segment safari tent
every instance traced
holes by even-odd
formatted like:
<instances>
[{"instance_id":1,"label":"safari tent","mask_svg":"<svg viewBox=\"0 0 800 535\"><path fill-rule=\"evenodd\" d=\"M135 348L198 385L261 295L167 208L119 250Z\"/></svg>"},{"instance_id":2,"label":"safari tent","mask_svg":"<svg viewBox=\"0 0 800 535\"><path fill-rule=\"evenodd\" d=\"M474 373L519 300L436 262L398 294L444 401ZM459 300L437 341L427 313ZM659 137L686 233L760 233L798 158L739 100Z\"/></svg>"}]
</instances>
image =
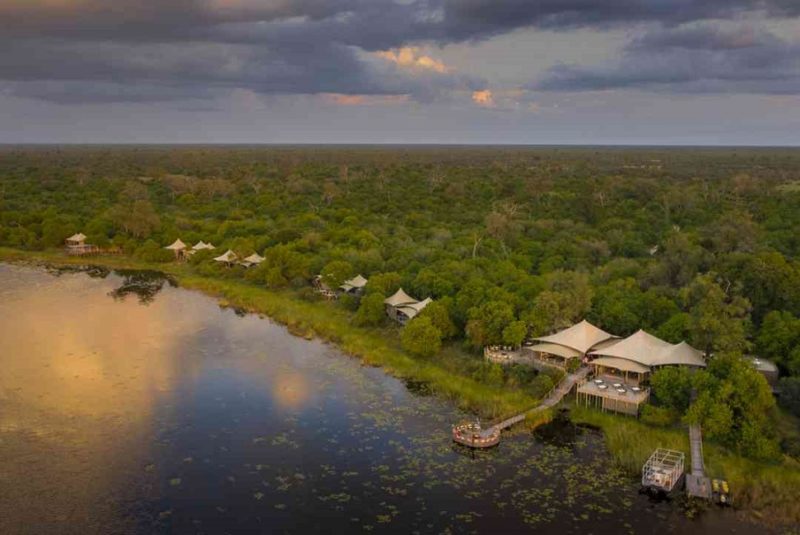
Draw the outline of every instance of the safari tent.
<instances>
[{"instance_id":1,"label":"safari tent","mask_svg":"<svg viewBox=\"0 0 800 535\"><path fill-rule=\"evenodd\" d=\"M251 267L260 264L266 259L256 253L254 253L244 259L241 263L246 267Z\"/></svg>"},{"instance_id":2,"label":"safari tent","mask_svg":"<svg viewBox=\"0 0 800 535\"><path fill-rule=\"evenodd\" d=\"M185 254L187 247L187 245L178 238L171 244L164 248L174 252L176 258L182 258Z\"/></svg>"},{"instance_id":3,"label":"safari tent","mask_svg":"<svg viewBox=\"0 0 800 535\"><path fill-rule=\"evenodd\" d=\"M604 331L585 320L551 335L534 338L535 344L526 348L534 353L538 359L550 361L554 364L564 366L572 359L581 359L591 350L619 338Z\"/></svg>"},{"instance_id":4,"label":"safari tent","mask_svg":"<svg viewBox=\"0 0 800 535\"><path fill-rule=\"evenodd\" d=\"M237 255L233 251L229 249L223 254L213 259L218 262L224 263L229 266L233 264L237 259Z\"/></svg>"},{"instance_id":5,"label":"safari tent","mask_svg":"<svg viewBox=\"0 0 800 535\"><path fill-rule=\"evenodd\" d=\"M422 301L419 301L405 293L401 287L391 296L383 301L386 306L386 311L388 316L398 322L404 324L418 315L426 306L432 302L432 299L427 298Z\"/></svg>"},{"instance_id":6,"label":"safari tent","mask_svg":"<svg viewBox=\"0 0 800 535\"><path fill-rule=\"evenodd\" d=\"M595 375L607 374L618 375L639 383L647 379L654 369L663 366L685 366L698 368L707 366L702 352L684 342L672 344L641 330L628 337L605 345L589 352L590 356L594 357L590 364L595 367Z\"/></svg>"},{"instance_id":7,"label":"safari tent","mask_svg":"<svg viewBox=\"0 0 800 535\"><path fill-rule=\"evenodd\" d=\"M345 293L356 294L360 294L368 282L369 281L360 274L355 277L346 281L340 286L340 290L341 290Z\"/></svg>"}]
</instances>

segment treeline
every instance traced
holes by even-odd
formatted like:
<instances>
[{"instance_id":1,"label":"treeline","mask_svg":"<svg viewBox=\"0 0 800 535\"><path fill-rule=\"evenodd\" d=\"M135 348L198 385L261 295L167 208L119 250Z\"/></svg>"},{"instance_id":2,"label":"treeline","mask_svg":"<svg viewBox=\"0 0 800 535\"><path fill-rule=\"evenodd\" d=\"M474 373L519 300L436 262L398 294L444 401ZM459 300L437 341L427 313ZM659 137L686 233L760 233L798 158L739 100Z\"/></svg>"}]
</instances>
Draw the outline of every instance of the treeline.
<instances>
[{"instance_id":1,"label":"treeline","mask_svg":"<svg viewBox=\"0 0 800 535\"><path fill-rule=\"evenodd\" d=\"M401 286L416 298L432 297L436 304L408 326L407 349L433 359L442 343L459 343L476 350L490 344L516 345L527 336L549 333L585 317L605 330L624 336L643 328L671 342L686 340L724 364L729 356L755 355L775 361L783 374L781 403L800 415L800 151L772 149L370 148L144 147L6 148L0 150L0 245L36 249L60 246L68 235L82 230L96 246L115 246L148 261L169 261L173 256L162 248L179 237L187 243L203 240L246 256L256 251L268 259L256 269L226 268L211 261L208 251L192 257L196 270L210 276L241 277L270 288L293 288L306 295L311 277L321 272L332 286L360 272L371 280L363 300L342 299L359 325L380 325L384 320L382 298ZM768 414L771 396L761 404L714 394L715 401L690 404L688 394L661 407L687 418L717 421L718 435L732 445L753 434L772 438L768 422L753 422L742 411L722 414L721 405L749 404ZM719 381L705 390L723 392L734 383L730 363L708 369ZM752 453L768 455L769 445L752 443Z\"/></svg>"}]
</instances>

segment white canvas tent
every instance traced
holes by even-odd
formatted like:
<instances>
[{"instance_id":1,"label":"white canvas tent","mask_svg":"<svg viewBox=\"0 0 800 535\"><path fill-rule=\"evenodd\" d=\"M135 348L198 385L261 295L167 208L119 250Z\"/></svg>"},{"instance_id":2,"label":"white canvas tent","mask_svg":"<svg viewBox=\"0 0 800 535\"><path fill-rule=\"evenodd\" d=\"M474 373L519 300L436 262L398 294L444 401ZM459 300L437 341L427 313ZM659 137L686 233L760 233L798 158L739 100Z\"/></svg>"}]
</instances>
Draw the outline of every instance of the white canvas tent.
<instances>
[{"instance_id":1,"label":"white canvas tent","mask_svg":"<svg viewBox=\"0 0 800 535\"><path fill-rule=\"evenodd\" d=\"M235 262L237 258L236 254L230 249L223 254L213 259L218 262L222 262L227 264L231 264Z\"/></svg>"},{"instance_id":2,"label":"white canvas tent","mask_svg":"<svg viewBox=\"0 0 800 535\"><path fill-rule=\"evenodd\" d=\"M631 336L590 352L589 354L596 357L591 363L598 369L606 369L617 370L624 373L635 373L642 376L653 371L655 367L676 365L674 366L706 367L702 352L694 348L685 342L673 344L660 339L640 329Z\"/></svg>"},{"instance_id":3,"label":"white canvas tent","mask_svg":"<svg viewBox=\"0 0 800 535\"><path fill-rule=\"evenodd\" d=\"M541 342L549 344L554 344L572 349L580 354L584 354L600 343L617 337L604 331L585 320L575 324L575 325L551 335L536 338L535 340Z\"/></svg>"},{"instance_id":4,"label":"white canvas tent","mask_svg":"<svg viewBox=\"0 0 800 535\"><path fill-rule=\"evenodd\" d=\"M585 356L587 352L617 338L585 320L572 326L551 335L540 337L533 339L539 343L532 346L527 346L526 350L534 352L534 356L545 363L551 364L560 367L565 367L570 359L579 359Z\"/></svg>"},{"instance_id":5,"label":"white canvas tent","mask_svg":"<svg viewBox=\"0 0 800 535\"><path fill-rule=\"evenodd\" d=\"M215 247L209 243L206 243L201 240L192 247L193 252L194 251L207 250L213 250Z\"/></svg>"},{"instance_id":6,"label":"white canvas tent","mask_svg":"<svg viewBox=\"0 0 800 535\"><path fill-rule=\"evenodd\" d=\"M387 306L396 307L404 305L412 304L418 302L415 298L411 297L407 294L406 294L402 288L399 288L393 295L385 299L384 302Z\"/></svg>"},{"instance_id":7,"label":"white canvas tent","mask_svg":"<svg viewBox=\"0 0 800 535\"><path fill-rule=\"evenodd\" d=\"M170 250L175 254L175 257L179 259L184 258L187 252L187 245L178 238L170 245L164 248Z\"/></svg>"},{"instance_id":8,"label":"white canvas tent","mask_svg":"<svg viewBox=\"0 0 800 535\"><path fill-rule=\"evenodd\" d=\"M179 239L177 239L170 245L165 247L165 249L168 249L177 252L185 250L187 247L187 245Z\"/></svg>"},{"instance_id":9,"label":"white canvas tent","mask_svg":"<svg viewBox=\"0 0 800 535\"><path fill-rule=\"evenodd\" d=\"M249 267L262 263L266 259L256 253L253 254L245 258L241 263L247 267Z\"/></svg>"},{"instance_id":10,"label":"white canvas tent","mask_svg":"<svg viewBox=\"0 0 800 535\"><path fill-rule=\"evenodd\" d=\"M87 238L83 233L77 233L65 239L67 246L82 246Z\"/></svg>"},{"instance_id":11,"label":"white canvas tent","mask_svg":"<svg viewBox=\"0 0 800 535\"><path fill-rule=\"evenodd\" d=\"M401 323L405 323L420 313L432 301L429 297L422 301L419 301L405 293L401 287L391 296L385 299L386 311L388 316Z\"/></svg>"},{"instance_id":12,"label":"white canvas tent","mask_svg":"<svg viewBox=\"0 0 800 535\"><path fill-rule=\"evenodd\" d=\"M368 280L359 274L355 277L344 282L340 287L341 290L348 293L356 293L362 290L367 284Z\"/></svg>"}]
</instances>

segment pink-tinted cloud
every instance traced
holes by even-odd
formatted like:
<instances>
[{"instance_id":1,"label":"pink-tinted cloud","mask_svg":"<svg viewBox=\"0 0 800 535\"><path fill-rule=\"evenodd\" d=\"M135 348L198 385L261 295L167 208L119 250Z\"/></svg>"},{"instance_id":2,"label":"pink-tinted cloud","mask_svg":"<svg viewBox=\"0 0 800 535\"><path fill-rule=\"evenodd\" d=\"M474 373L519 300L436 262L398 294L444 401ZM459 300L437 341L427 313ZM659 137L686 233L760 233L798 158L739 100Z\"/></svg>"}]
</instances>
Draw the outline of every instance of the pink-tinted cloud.
<instances>
[{"instance_id":1,"label":"pink-tinted cloud","mask_svg":"<svg viewBox=\"0 0 800 535\"><path fill-rule=\"evenodd\" d=\"M410 46L376 52L377 56L404 68L411 69L429 70L444 74L452 70L441 61L427 55L422 54L419 47Z\"/></svg>"},{"instance_id":2,"label":"pink-tinted cloud","mask_svg":"<svg viewBox=\"0 0 800 535\"><path fill-rule=\"evenodd\" d=\"M410 98L409 94L379 95L357 94L324 93L320 95L325 101L336 105L349 106L376 105L396 105L409 102Z\"/></svg>"},{"instance_id":3,"label":"pink-tinted cloud","mask_svg":"<svg viewBox=\"0 0 800 535\"><path fill-rule=\"evenodd\" d=\"M472 92L472 101L479 106L483 107L492 108L496 105L492 91L488 89L480 90Z\"/></svg>"}]
</instances>

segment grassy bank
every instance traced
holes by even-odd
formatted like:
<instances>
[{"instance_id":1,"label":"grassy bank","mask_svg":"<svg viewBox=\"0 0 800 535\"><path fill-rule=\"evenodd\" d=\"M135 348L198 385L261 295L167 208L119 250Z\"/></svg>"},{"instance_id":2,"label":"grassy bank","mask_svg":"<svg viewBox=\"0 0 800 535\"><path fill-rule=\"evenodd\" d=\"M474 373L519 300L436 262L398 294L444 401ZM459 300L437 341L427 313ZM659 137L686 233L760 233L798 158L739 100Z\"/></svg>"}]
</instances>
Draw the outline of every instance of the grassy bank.
<instances>
[{"instance_id":1,"label":"grassy bank","mask_svg":"<svg viewBox=\"0 0 800 535\"><path fill-rule=\"evenodd\" d=\"M773 464L761 463L743 458L712 443L705 442L704 455L709 476L726 479L730 482L736 507L764 523L786 526L800 526L800 464L787 457L780 463ZM688 456L689 449L688 432L684 429L655 428L632 418L621 417L581 407L573 407L570 415L573 421L599 427L604 433L609 450L620 466L633 475L640 475L642 466L653 450L660 447L678 450L687 453L686 463L688 468L690 460Z\"/></svg>"},{"instance_id":2,"label":"grassy bank","mask_svg":"<svg viewBox=\"0 0 800 535\"><path fill-rule=\"evenodd\" d=\"M211 278L194 274L187 264L149 264L124 256L98 256L89 258L69 257L58 251L34 252L0 248L0 261L40 263L59 266L92 264L114 268L155 269L174 276L182 287L199 291L218 298L228 304L252 312L264 314L287 327L294 334L306 337L317 337L335 344L342 350L369 365L382 367L385 371L398 378L425 383L431 391L453 402L462 408L489 418L506 416L531 408L538 401L526 392L482 383L468 376L455 374L452 366L446 366L435 359L416 358L401 350L395 329L369 329L352 326L348 312L328 302L310 302L302 300L290 292L271 291L240 280Z\"/></svg>"}]
</instances>

